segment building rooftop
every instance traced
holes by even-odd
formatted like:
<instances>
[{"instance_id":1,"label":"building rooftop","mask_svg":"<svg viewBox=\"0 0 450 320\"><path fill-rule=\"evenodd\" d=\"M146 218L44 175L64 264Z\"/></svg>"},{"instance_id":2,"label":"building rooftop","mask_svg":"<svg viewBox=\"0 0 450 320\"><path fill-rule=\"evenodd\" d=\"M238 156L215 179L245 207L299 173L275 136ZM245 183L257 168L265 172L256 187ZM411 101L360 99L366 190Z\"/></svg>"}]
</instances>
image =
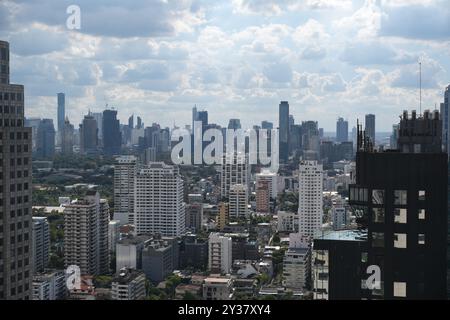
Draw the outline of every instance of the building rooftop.
<instances>
[{"instance_id":1,"label":"building rooftop","mask_svg":"<svg viewBox=\"0 0 450 320\"><path fill-rule=\"evenodd\" d=\"M132 269L127 268L123 268L117 273L112 282L122 284L127 284L129 283L138 277L143 274L143 272Z\"/></svg>"}]
</instances>

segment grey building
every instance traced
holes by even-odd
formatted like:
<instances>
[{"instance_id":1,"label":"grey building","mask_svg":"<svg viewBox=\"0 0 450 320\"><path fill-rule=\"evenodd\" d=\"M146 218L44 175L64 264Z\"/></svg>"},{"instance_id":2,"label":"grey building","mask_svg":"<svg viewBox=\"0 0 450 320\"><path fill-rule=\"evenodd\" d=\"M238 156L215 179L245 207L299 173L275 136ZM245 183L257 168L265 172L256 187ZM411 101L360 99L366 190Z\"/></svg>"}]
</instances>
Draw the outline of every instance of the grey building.
<instances>
[{"instance_id":1,"label":"grey building","mask_svg":"<svg viewBox=\"0 0 450 320\"><path fill-rule=\"evenodd\" d=\"M31 166L32 133L31 128L24 127L24 86L9 83L9 42L0 41L0 134L2 162L0 169L0 186L2 190L0 194L0 204L2 215L0 222L0 268L0 300L27 300L31 298L33 262L32 255L32 212L31 191L32 187Z\"/></svg>"},{"instance_id":2,"label":"grey building","mask_svg":"<svg viewBox=\"0 0 450 320\"><path fill-rule=\"evenodd\" d=\"M155 238L148 243L146 243L142 253L142 269L148 279L155 283L158 283L162 281L176 269L178 268L179 254L179 247L176 238Z\"/></svg>"},{"instance_id":3,"label":"grey building","mask_svg":"<svg viewBox=\"0 0 450 320\"><path fill-rule=\"evenodd\" d=\"M194 268L192 269L206 270L208 262L208 241L205 239L200 239L195 235L187 235L181 240L180 247L180 268L183 269Z\"/></svg>"},{"instance_id":4,"label":"grey building","mask_svg":"<svg viewBox=\"0 0 450 320\"><path fill-rule=\"evenodd\" d=\"M336 125L336 142L340 143L341 142L345 142L349 141L348 136L348 121L344 120L343 118L339 118Z\"/></svg>"},{"instance_id":5,"label":"grey building","mask_svg":"<svg viewBox=\"0 0 450 320\"><path fill-rule=\"evenodd\" d=\"M47 217L33 217L33 244L32 246L33 250L34 272L42 272L47 266L49 261L50 247L50 230L48 221Z\"/></svg>"},{"instance_id":6,"label":"grey building","mask_svg":"<svg viewBox=\"0 0 450 320\"><path fill-rule=\"evenodd\" d=\"M68 118L64 121L64 126L61 133L61 153L65 155L69 155L73 154L74 138L74 126L69 122Z\"/></svg>"},{"instance_id":7,"label":"grey building","mask_svg":"<svg viewBox=\"0 0 450 320\"><path fill-rule=\"evenodd\" d=\"M146 297L145 284L146 280L145 275L143 272L131 269L124 268L119 270L117 274L114 278L112 282L111 295L112 300L142 300Z\"/></svg>"}]
</instances>

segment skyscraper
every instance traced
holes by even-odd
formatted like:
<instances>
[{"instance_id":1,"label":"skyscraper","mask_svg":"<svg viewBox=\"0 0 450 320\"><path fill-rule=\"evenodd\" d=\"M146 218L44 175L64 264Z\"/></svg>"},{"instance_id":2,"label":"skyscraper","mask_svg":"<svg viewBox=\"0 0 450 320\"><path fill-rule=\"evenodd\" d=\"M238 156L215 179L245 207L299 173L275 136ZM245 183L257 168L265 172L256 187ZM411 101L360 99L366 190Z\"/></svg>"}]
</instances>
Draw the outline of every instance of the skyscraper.
<instances>
[{"instance_id":1,"label":"skyscraper","mask_svg":"<svg viewBox=\"0 0 450 320\"><path fill-rule=\"evenodd\" d=\"M63 93L58 93L57 96L57 105L58 103L57 112L57 128L58 132L62 132L63 128L64 128L65 116L65 94Z\"/></svg>"},{"instance_id":2,"label":"skyscraper","mask_svg":"<svg viewBox=\"0 0 450 320\"><path fill-rule=\"evenodd\" d=\"M52 119L42 119L39 125L37 133L37 138L36 157L40 159L53 159L55 152L55 131Z\"/></svg>"},{"instance_id":3,"label":"skyscraper","mask_svg":"<svg viewBox=\"0 0 450 320\"><path fill-rule=\"evenodd\" d=\"M349 141L348 138L348 121L346 121L342 118L339 118L336 125L336 142L340 143Z\"/></svg>"},{"instance_id":4,"label":"skyscraper","mask_svg":"<svg viewBox=\"0 0 450 320\"><path fill-rule=\"evenodd\" d=\"M299 233L303 236L307 237L312 240L313 236L322 229L323 205L323 166L316 161L301 161L299 168L299 205L298 209L299 221Z\"/></svg>"},{"instance_id":5,"label":"skyscraper","mask_svg":"<svg viewBox=\"0 0 450 320\"><path fill-rule=\"evenodd\" d=\"M2 152L0 182L1 189L0 198L1 215L0 224L0 269L0 299L14 300L23 299L31 299L33 263L32 254L32 205L31 192L32 188L31 167L31 139L32 133L31 128L24 127L24 86L9 83L9 42L0 41L0 97L2 97L2 109L0 115L0 136Z\"/></svg>"},{"instance_id":6,"label":"skyscraper","mask_svg":"<svg viewBox=\"0 0 450 320\"><path fill-rule=\"evenodd\" d=\"M373 146L375 146L376 131L375 126L375 115L373 114L367 114L365 117L365 129L366 135L370 140L371 141Z\"/></svg>"},{"instance_id":7,"label":"skyscraper","mask_svg":"<svg viewBox=\"0 0 450 320\"><path fill-rule=\"evenodd\" d=\"M123 224L134 224L134 194L135 176L137 161L136 156L121 156L116 158L116 162L114 165L114 220L118 220Z\"/></svg>"},{"instance_id":8,"label":"skyscraper","mask_svg":"<svg viewBox=\"0 0 450 320\"><path fill-rule=\"evenodd\" d=\"M239 184L235 184L230 187L229 196L229 216L236 219L243 218L247 218L248 204L248 193L246 185Z\"/></svg>"},{"instance_id":9,"label":"skyscraper","mask_svg":"<svg viewBox=\"0 0 450 320\"><path fill-rule=\"evenodd\" d=\"M240 119L230 119L228 125L228 129L235 130L241 129L241 124Z\"/></svg>"},{"instance_id":10,"label":"skyscraper","mask_svg":"<svg viewBox=\"0 0 450 320\"><path fill-rule=\"evenodd\" d=\"M449 146L450 142L449 136L450 120L450 114L449 116L450 108L449 110L450 104L450 85L446 87L444 94L444 101L440 106L440 113L442 121L442 128L443 126L442 134L442 138L443 148L446 153L450 150Z\"/></svg>"},{"instance_id":11,"label":"skyscraper","mask_svg":"<svg viewBox=\"0 0 450 320\"><path fill-rule=\"evenodd\" d=\"M101 199L99 193L95 191L88 191L83 199L79 199L65 206L64 215L64 259L65 267L72 265L77 265L81 270L81 274L94 275L107 274L109 271L108 229L110 219L109 214L109 208L107 200Z\"/></svg>"},{"instance_id":12,"label":"skyscraper","mask_svg":"<svg viewBox=\"0 0 450 320\"><path fill-rule=\"evenodd\" d=\"M289 103L286 101L282 101L279 105L279 157L281 162L287 162L289 157Z\"/></svg>"},{"instance_id":13,"label":"skyscraper","mask_svg":"<svg viewBox=\"0 0 450 320\"><path fill-rule=\"evenodd\" d=\"M117 110L105 110L103 113L103 151L105 155L116 155L120 153L122 140L119 121L117 118Z\"/></svg>"},{"instance_id":14,"label":"skyscraper","mask_svg":"<svg viewBox=\"0 0 450 320\"><path fill-rule=\"evenodd\" d=\"M405 112L400 122L399 128L398 152L374 152L359 131L358 146L356 161L356 183L350 186L349 203L359 212L360 220L368 227L367 265L379 266L381 275L381 288L374 289L369 294L369 298L394 299L446 299L447 295L447 203L447 154L440 151L442 131L439 115L435 113L432 118L424 113L423 117L411 117Z\"/></svg>"},{"instance_id":15,"label":"skyscraper","mask_svg":"<svg viewBox=\"0 0 450 320\"><path fill-rule=\"evenodd\" d=\"M41 272L47 267L49 261L50 247L50 229L47 217L32 217L33 225L33 243L32 247L34 266L34 273Z\"/></svg>"},{"instance_id":16,"label":"skyscraper","mask_svg":"<svg viewBox=\"0 0 450 320\"><path fill-rule=\"evenodd\" d=\"M74 138L74 127L69 121L67 117L64 124L64 127L61 134L61 150L62 154L66 155L70 155L73 154Z\"/></svg>"},{"instance_id":17,"label":"skyscraper","mask_svg":"<svg viewBox=\"0 0 450 320\"><path fill-rule=\"evenodd\" d=\"M185 231L185 204L183 203L184 189L183 181L177 167L155 162L144 166L140 166L136 172L135 182L134 210L136 231L138 235L143 234L153 234L157 233L166 236L181 236Z\"/></svg>"},{"instance_id":18,"label":"skyscraper","mask_svg":"<svg viewBox=\"0 0 450 320\"><path fill-rule=\"evenodd\" d=\"M271 129L269 130L273 129L273 123L268 121L262 121L261 126L262 129Z\"/></svg>"},{"instance_id":19,"label":"skyscraper","mask_svg":"<svg viewBox=\"0 0 450 320\"><path fill-rule=\"evenodd\" d=\"M83 120L79 130L80 132L80 152L83 154L97 154L98 150L98 131L97 122L92 115L86 115Z\"/></svg>"}]
</instances>

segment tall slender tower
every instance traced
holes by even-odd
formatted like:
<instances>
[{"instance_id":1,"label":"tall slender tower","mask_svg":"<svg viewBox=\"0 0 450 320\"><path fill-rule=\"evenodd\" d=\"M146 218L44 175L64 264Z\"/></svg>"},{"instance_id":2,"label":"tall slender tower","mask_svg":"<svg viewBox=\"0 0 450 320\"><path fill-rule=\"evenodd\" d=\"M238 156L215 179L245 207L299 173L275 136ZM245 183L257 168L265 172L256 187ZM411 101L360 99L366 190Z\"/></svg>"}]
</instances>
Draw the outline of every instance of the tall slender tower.
<instances>
[{"instance_id":1,"label":"tall slender tower","mask_svg":"<svg viewBox=\"0 0 450 320\"><path fill-rule=\"evenodd\" d=\"M57 105L58 103L57 112L57 129L60 133L63 131L65 119L65 94L63 93L58 93L57 96Z\"/></svg>"},{"instance_id":2,"label":"tall slender tower","mask_svg":"<svg viewBox=\"0 0 450 320\"><path fill-rule=\"evenodd\" d=\"M31 139L32 135L31 128L24 128L24 86L9 83L9 42L0 41L0 106L1 110L0 117L0 158L0 209L0 299L16 300L31 299L33 262L32 255L32 228L31 191L32 187L31 172Z\"/></svg>"},{"instance_id":3,"label":"tall slender tower","mask_svg":"<svg viewBox=\"0 0 450 320\"><path fill-rule=\"evenodd\" d=\"M375 127L375 115L373 114L367 114L365 117L365 127L366 135L370 140L371 141L373 146L375 146L375 138L376 134Z\"/></svg>"},{"instance_id":4,"label":"tall slender tower","mask_svg":"<svg viewBox=\"0 0 450 320\"><path fill-rule=\"evenodd\" d=\"M298 210L299 218L299 233L311 239L322 228L323 206L323 166L316 161L301 161L299 169L299 206Z\"/></svg>"},{"instance_id":5,"label":"tall slender tower","mask_svg":"<svg viewBox=\"0 0 450 320\"><path fill-rule=\"evenodd\" d=\"M289 103L286 101L281 101L279 105L279 156L281 161L287 162L289 155Z\"/></svg>"}]
</instances>

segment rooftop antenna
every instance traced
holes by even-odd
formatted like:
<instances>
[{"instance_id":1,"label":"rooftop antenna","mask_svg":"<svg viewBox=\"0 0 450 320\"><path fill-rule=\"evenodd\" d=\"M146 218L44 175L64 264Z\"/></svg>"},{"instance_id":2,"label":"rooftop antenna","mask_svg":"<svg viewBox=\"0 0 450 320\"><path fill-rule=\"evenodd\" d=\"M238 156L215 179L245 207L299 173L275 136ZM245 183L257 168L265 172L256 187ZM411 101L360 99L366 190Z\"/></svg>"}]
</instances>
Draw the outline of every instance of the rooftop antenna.
<instances>
[{"instance_id":1,"label":"rooftop antenna","mask_svg":"<svg viewBox=\"0 0 450 320\"><path fill-rule=\"evenodd\" d=\"M422 64L420 60L419 63L419 77L420 93L420 99L419 112L420 116L422 114L421 109L422 111Z\"/></svg>"}]
</instances>

